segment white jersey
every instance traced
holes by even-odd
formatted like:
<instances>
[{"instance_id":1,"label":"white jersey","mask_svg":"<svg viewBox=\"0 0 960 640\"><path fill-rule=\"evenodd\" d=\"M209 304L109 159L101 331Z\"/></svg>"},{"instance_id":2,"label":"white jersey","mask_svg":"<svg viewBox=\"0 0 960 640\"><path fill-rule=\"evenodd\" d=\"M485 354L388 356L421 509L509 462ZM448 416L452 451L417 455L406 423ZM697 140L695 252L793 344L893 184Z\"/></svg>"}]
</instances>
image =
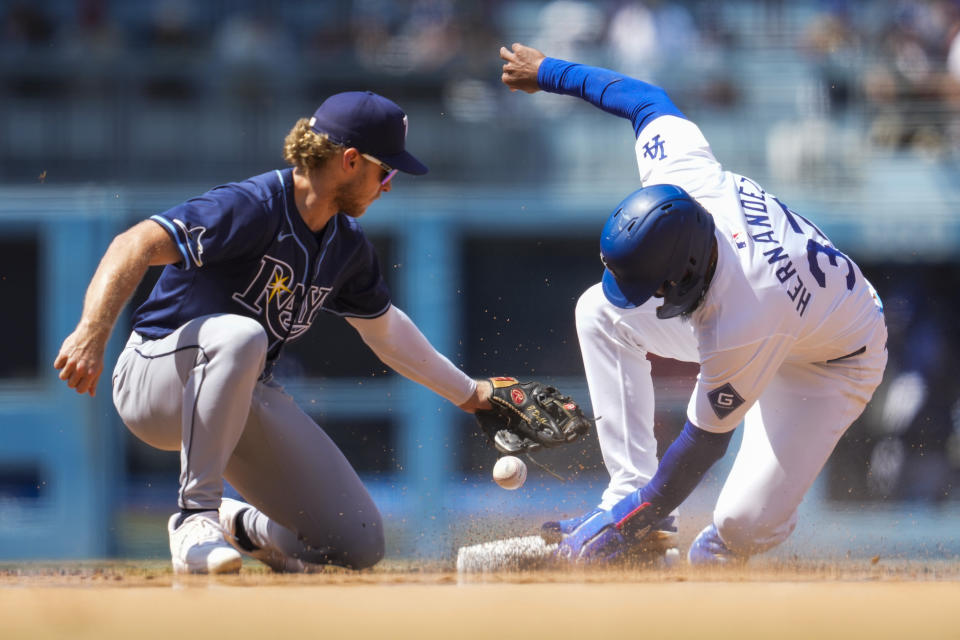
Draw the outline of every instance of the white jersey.
<instances>
[{"instance_id":1,"label":"white jersey","mask_svg":"<svg viewBox=\"0 0 960 640\"><path fill-rule=\"evenodd\" d=\"M723 170L698 127L688 120L674 116L661 116L645 127L637 140L636 151L642 185L673 184L683 188L715 217L718 257L715 274L702 304L691 318L698 341L700 372L687 412L692 424L709 431L722 432L736 428L783 362L823 363L861 352L878 325L873 321L882 308L874 290L855 263L837 249L818 228L748 178Z\"/></svg>"}]
</instances>

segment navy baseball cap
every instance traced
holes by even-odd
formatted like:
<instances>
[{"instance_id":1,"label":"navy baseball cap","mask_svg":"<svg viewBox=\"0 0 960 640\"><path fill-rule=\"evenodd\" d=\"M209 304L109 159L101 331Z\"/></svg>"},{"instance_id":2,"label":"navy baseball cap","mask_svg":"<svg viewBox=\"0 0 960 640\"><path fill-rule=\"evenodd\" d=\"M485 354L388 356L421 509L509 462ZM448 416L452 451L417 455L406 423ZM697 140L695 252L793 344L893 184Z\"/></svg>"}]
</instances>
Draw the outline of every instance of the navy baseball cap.
<instances>
[{"instance_id":1,"label":"navy baseball cap","mask_svg":"<svg viewBox=\"0 0 960 640\"><path fill-rule=\"evenodd\" d=\"M406 114L392 101L370 91L337 93L329 97L318 107L310 121L310 128L317 133L326 135L335 143L357 149L376 158L391 167L409 174L424 175L429 169L405 149L408 120Z\"/></svg>"}]
</instances>

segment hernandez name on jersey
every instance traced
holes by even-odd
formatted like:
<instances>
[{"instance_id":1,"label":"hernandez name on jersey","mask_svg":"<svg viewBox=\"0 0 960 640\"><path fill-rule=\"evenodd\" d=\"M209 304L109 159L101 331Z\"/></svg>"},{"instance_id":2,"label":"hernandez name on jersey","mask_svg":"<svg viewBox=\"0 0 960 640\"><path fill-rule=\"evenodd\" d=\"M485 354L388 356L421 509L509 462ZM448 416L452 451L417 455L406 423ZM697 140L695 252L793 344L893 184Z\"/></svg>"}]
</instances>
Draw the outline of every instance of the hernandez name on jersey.
<instances>
[{"instance_id":1,"label":"hernandez name on jersey","mask_svg":"<svg viewBox=\"0 0 960 640\"><path fill-rule=\"evenodd\" d=\"M238 183L224 184L152 218L172 236L182 257L181 262L165 267L149 297L134 313L134 330L149 340L164 337L191 319L211 314L232 313L256 319L265 328L269 341L268 360L274 360L285 342L298 338L308 329L321 309L339 316L377 317L390 306L390 293L383 279L377 255L355 219L341 213L333 217L323 230L314 233L306 226L293 201L292 169L272 171Z\"/></svg>"}]
</instances>

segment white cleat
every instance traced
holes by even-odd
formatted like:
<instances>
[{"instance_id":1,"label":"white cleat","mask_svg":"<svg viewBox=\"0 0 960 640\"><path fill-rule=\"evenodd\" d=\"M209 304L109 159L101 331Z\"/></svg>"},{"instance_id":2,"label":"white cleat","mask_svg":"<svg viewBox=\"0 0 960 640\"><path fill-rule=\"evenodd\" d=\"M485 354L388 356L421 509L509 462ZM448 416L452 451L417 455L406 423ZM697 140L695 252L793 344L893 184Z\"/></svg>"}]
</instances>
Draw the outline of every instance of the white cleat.
<instances>
[{"instance_id":1,"label":"white cleat","mask_svg":"<svg viewBox=\"0 0 960 640\"><path fill-rule=\"evenodd\" d=\"M181 513L172 514L168 522L168 529L174 574L213 574L236 573L241 569L242 556L226 542L218 520L216 511L211 510L187 516L178 527L174 528Z\"/></svg>"},{"instance_id":2,"label":"white cleat","mask_svg":"<svg viewBox=\"0 0 960 640\"><path fill-rule=\"evenodd\" d=\"M307 563L287 555L277 548L269 547L264 547L249 551L241 547L236 537L236 521L241 512L248 509L257 512L256 508L247 503L229 498L223 498L219 512L219 521L226 540L237 550L254 558L264 563L275 572L284 573L302 573L308 570Z\"/></svg>"},{"instance_id":3,"label":"white cleat","mask_svg":"<svg viewBox=\"0 0 960 640\"><path fill-rule=\"evenodd\" d=\"M713 523L703 529L694 540L688 552L688 561L691 566L710 566L741 565L746 562L748 556L735 553L728 548L720 536L717 528Z\"/></svg>"},{"instance_id":4,"label":"white cleat","mask_svg":"<svg viewBox=\"0 0 960 640\"><path fill-rule=\"evenodd\" d=\"M678 548L670 548L665 551L663 558L663 566L667 569L671 569L679 565L681 556Z\"/></svg>"}]
</instances>

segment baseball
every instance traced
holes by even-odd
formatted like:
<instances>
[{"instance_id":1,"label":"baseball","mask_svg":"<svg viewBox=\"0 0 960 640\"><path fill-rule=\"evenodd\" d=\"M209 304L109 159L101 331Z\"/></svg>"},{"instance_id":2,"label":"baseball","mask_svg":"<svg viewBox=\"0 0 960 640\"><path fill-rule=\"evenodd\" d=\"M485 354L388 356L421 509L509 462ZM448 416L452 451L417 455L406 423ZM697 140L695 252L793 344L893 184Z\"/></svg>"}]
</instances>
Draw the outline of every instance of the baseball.
<instances>
[{"instance_id":1,"label":"baseball","mask_svg":"<svg viewBox=\"0 0 960 640\"><path fill-rule=\"evenodd\" d=\"M525 482L527 475L527 468L525 463L519 458L512 456L502 456L496 463L493 468L492 474L495 482L504 489L513 490L520 488Z\"/></svg>"}]
</instances>

